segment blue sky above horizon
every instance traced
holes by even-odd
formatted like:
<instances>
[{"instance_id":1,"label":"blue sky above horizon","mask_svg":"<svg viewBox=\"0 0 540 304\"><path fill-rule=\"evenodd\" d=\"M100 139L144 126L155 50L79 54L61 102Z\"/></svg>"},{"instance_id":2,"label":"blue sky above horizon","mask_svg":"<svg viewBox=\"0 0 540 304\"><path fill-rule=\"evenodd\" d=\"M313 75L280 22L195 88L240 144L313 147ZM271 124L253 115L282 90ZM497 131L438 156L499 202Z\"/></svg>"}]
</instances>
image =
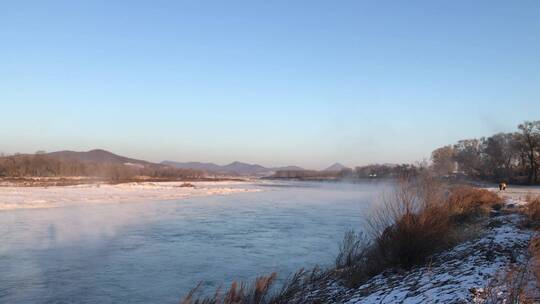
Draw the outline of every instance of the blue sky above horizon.
<instances>
[{"instance_id":1,"label":"blue sky above horizon","mask_svg":"<svg viewBox=\"0 0 540 304\"><path fill-rule=\"evenodd\" d=\"M434 148L462 139L515 130L518 123L540 118L540 1L7 1L0 4L0 131L0 151L8 153L103 148L122 155L150 160L209 161L222 164L237 160L271 166L295 164L311 168L323 168L336 161L352 166L380 162L416 162L428 157Z\"/></svg>"}]
</instances>

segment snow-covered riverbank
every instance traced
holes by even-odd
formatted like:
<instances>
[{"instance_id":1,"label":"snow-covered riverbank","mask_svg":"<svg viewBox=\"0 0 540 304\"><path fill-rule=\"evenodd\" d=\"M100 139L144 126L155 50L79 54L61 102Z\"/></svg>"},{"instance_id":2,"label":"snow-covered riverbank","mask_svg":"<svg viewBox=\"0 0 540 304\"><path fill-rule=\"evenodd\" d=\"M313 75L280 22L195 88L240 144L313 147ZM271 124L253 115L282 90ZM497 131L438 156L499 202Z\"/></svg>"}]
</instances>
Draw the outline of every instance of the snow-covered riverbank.
<instances>
[{"instance_id":1,"label":"snow-covered riverbank","mask_svg":"<svg viewBox=\"0 0 540 304\"><path fill-rule=\"evenodd\" d=\"M373 278L358 288L348 288L334 279L329 279L310 286L310 291L301 293L301 297L295 299L292 303L333 303L337 304L394 303L489 303L488 298L501 304L516 282L508 281L507 273L519 269L521 278L527 287L527 295L535 301L540 300L540 295L533 272L529 266L528 245L535 232L522 226L523 216L516 212L508 211L499 214L495 213L481 228L479 236L452 249L433 256L428 264L414 268L408 271L388 271ZM515 203L517 198L506 201L509 209L519 208Z\"/></svg>"},{"instance_id":2,"label":"snow-covered riverbank","mask_svg":"<svg viewBox=\"0 0 540 304\"><path fill-rule=\"evenodd\" d=\"M540 196L540 186L521 186L511 185L505 190L499 192L501 196L505 197L505 198L520 202L524 202L528 196L536 197L534 196ZM493 191L498 191L498 189L493 188Z\"/></svg>"},{"instance_id":3,"label":"snow-covered riverbank","mask_svg":"<svg viewBox=\"0 0 540 304\"><path fill-rule=\"evenodd\" d=\"M157 183L147 182L118 184L114 185L104 184L88 184L73 186L39 187L26 187L8 186L0 187L0 210L6 210L36 208L51 208L83 203L116 203L150 201L173 200L204 196L233 194L238 193L262 191L254 186L255 182L239 182L221 181L219 182L193 182L194 187L181 187L182 182L163 182Z\"/></svg>"}]
</instances>

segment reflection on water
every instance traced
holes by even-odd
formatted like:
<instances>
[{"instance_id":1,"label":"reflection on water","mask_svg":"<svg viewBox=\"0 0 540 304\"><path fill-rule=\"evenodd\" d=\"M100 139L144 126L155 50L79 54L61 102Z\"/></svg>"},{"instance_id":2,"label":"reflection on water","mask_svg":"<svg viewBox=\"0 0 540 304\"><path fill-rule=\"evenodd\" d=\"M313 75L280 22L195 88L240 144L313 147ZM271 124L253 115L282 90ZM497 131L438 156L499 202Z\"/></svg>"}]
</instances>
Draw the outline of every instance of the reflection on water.
<instances>
[{"instance_id":1,"label":"reflection on water","mask_svg":"<svg viewBox=\"0 0 540 304\"><path fill-rule=\"evenodd\" d=\"M189 289L202 282L205 291L211 291L222 284L229 284L233 279L248 280L258 275L277 271L282 279L299 268L332 263L337 251L338 243L346 230L361 227L362 218L388 185L382 184L289 183L294 187L264 187L263 192L162 202L112 204L36 210L21 210L0 212L0 302L5 303L147 303L151 302L176 303Z\"/></svg>"}]
</instances>

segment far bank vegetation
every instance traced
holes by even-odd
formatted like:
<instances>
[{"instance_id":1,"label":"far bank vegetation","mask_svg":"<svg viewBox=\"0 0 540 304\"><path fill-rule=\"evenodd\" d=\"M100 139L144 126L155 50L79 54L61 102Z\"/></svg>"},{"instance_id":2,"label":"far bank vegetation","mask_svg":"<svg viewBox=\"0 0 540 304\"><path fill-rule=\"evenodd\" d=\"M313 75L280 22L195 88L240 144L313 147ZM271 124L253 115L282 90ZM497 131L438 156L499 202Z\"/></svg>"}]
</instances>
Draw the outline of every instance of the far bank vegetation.
<instances>
[{"instance_id":1,"label":"far bank vegetation","mask_svg":"<svg viewBox=\"0 0 540 304\"><path fill-rule=\"evenodd\" d=\"M70 159L60 159L41 153L34 154L25 154L6 156L0 157L0 178L9 178L44 177L89 177L96 178L108 181L123 181L143 177L167 179L195 179L204 177L204 173L198 170L182 169L174 168L162 165L149 163L144 165L138 164L89 161L82 161Z\"/></svg>"},{"instance_id":2,"label":"far bank vegetation","mask_svg":"<svg viewBox=\"0 0 540 304\"><path fill-rule=\"evenodd\" d=\"M512 183L529 184L540 184L540 121L526 121L519 125L516 132L506 133L499 133L488 137L460 140L456 144L444 146L432 151L432 166L435 172L442 176L464 175L470 178L499 182L504 181Z\"/></svg>"}]
</instances>

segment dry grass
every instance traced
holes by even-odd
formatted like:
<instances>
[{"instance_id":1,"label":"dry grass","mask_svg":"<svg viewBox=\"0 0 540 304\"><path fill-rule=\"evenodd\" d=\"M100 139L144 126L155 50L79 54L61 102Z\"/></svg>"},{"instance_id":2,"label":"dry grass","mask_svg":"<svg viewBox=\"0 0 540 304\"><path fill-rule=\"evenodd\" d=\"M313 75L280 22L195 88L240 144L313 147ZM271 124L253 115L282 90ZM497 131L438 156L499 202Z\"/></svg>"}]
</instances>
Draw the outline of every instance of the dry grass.
<instances>
[{"instance_id":1,"label":"dry grass","mask_svg":"<svg viewBox=\"0 0 540 304\"><path fill-rule=\"evenodd\" d=\"M268 294L278 274L273 273L268 276L264 276L258 277L252 285L248 286L243 283L233 282L230 288L225 294L222 295L219 288L214 295L210 297L195 298L195 294L199 288L200 284L189 292L187 296L179 303L184 304L263 304L268 303Z\"/></svg>"},{"instance_id":2,"label":"dry grass","mask_svg":"<svg viewBox=\"0 0 540 304\"><path fill-rule=\"evenodd\" d=\"M276 294L271 295L272 285L275 280L276 274L257 278L252 285L233 283L230 289L222 295L219 289L214 296L195 299L194 295L199 287L191 291L181 303L186 304L271 304L288 303L309 291L311 286L321 282L331 276L341 278L349 287L355 287L386 270L394 268L408 268L426 262L430 255L453 246L463 239L463 227L470 225L477 219L488 215L491 209L501 205L502 200L495 194L486 190L469 187L456 187L448 190L436 180L428 176L404 179L396 189L373 214L367 221L368 234L358 234L353 231L348 232L340 246L340 252L336 259L335 269L324 271L317 269L310 272L300 271L291 277Z\"/></svg>"},{"instance_id":3,"label":"dry grass","mask_svg":"<svg viewBox=\"0 0 540 304\"><path fill-rule=\"evenodd\" d=\"M305 294L310 292L312 286L325 281L332 276L332 270L324 270L318 267L314 267L311 271L306 271L302 269L297 272L286 281L278 292L272 296L268 302L268 304L282 304L296 302L304 303L303 298Z\"/></svg>"},{"instance_id":4,"label":"dry grass","mask_svg":"<svg viewBox=\"0 0 540 304\"><path fill-rule=\"evenodd\" d=\"M233 282L230 288L223 295L220 288L217 289L213 296L195 297L200 287L200 284L189 292L187 296L179 303L184 304L283 304L290 303L296 297L305 293L311 285L322 281L330 276L331 272L315 267L310 271L306 271L301 269L291 276L279 289L273 288L277 275L276 273L266 276L259 277L250 285L243 283Z\"/></svg>"},{"instance_id":5,"label":"dry grass","mask_svg":"<svg viewBox=\"0 0 540 304\"><path fill-rule=\"evenodd\" d=\"M538 303L534 299L534 288L531 289L531 280L534 280L533 275L536 279L537 287L540 282L540 236L534 236L529 243L529 255L523 262L512 264L508 267L500 271L492 278L487 286L480 294L480 298L484 304L511 303L521 303L526 304Z\"/></svg>"},{"instance_id":6,"label":"dry grass","mask_svg":"<svg viewBox=\"0 0 540 304\"><path fill-rule=\"evenodd\" d=\"M347 231L342 242L339 248L339 252L335 262L337 268L340 269L354 266L356 264L361 260L365 258L366 254L367 253L365 249L369 247L369 242L365 235L361 233L357 233L353 230Z\"/></svg>"},{"instance_id":7,"label":"dry grass","mask_svg":"<svg viewBox=\"0 0 540 304\"><path fill-rule=\"evenodd\" d=\"M446 189L434 179L427 176L403 180L400 185L390 197L385 198L384 202L367 221L369 236L369 242L363 237L350 232L346 235L341 248L341 252L336 263L336 267L347 285L354 287L360 285L370 278L390 268L399 268L406 269L425 262L430 255L453 246L462 240L464 227L474 224L475 220L490 214L491 209L496 208L503 202L496 194L486 190L462 186L451 189Z\"/></svg>"},{"instance_id":8,"label":"dry grass","mask_svg":"<svg viewBox=\"0 0 540 304\"><path fill-rule=\"evenodd\" d=\"M527 226L536 228L540 227L540 196L536 196L528 195L527 196L525 200L528 202L524 209L524 214L526 215L527 219Z\"/></svg>"},{"instance_id":9,"label":"dry grass","mask_svg":"<svg viewBox=\"0 0 540 304\"><path fill-rule=\"evenodd\" d=\"M535 276L537 282L537 286L540 286L540 235L539 237L538 235L531 239L529 246L529 251L531 262L530 260L530 265L531 269Z\"/></svg>"},{"instance_id":10,"label":"dry grass","mask_svg":"<svg viewBox=\"0 0 540 304\"><path fill-rule=\"evenodd\" d=\"M502 208L503 199L493 192L484 189L474 188L466 186L462 186L453 189L446 203L449 206L452 220L458 222L466 222L476 218L488 215L492 209L498 210Z\"/></svg>"},{"instance_id":11,"label":"dry grass","mask_svg":"<svg viewBox=\"0 0 540 304\"><path fill-rule=\"evenodd\" d=\"M535 303L528 294L527 285L527 270L525 265L511 265L509 268L496 274L480 295L482 302L480 303L489 304L509 303L530 304Z\"/></svg>"}]
</instances>

